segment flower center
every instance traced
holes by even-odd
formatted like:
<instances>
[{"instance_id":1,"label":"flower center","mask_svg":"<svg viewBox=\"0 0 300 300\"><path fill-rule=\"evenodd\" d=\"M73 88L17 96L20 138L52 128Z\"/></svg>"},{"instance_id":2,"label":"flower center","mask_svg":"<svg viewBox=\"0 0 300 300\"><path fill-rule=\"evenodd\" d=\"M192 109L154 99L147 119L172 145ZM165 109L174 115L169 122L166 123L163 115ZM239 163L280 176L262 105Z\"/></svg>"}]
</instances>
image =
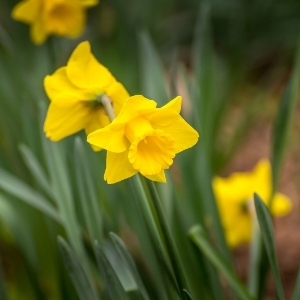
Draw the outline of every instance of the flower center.
<instances>
[{"instance_id":1,"label":"flower center","mask_svg":"<svg viewBox=\"0 0 300 300\"><path fill-rule=\"evenodd\" d=\"M175 157L174 148L174 138L169 134L165 134L163 130L157 130L153 129L149 121L141 117L138 117L127 125L125 133L126 137L131 143L129 150L128 158L134 169L138 170L142 175L154 175L160 173L164 169L168 169L173 162L173 158Z\"/></svg>"}]
</instances>

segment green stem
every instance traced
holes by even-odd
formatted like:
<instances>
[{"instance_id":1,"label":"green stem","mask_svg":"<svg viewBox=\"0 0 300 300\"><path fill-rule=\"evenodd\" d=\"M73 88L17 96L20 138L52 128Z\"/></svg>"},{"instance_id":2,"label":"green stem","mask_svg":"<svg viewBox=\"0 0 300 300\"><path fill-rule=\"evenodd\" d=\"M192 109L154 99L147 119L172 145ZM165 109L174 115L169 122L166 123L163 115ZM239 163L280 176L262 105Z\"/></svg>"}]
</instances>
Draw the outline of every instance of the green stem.
<instances>
[{"instance_id":1,"label":"green stem","mask_svg":"<svg viewBox=\"0 0 300 300\"><path fill-rule=\"evenodd\" d=\"M181 259L172 236L168 225L166 219L160 199L153 182L149 180L146 180L146 184L149 190L150 197L148 198L143 186L138 176L134 176L134 188L138 196L142 203L143 207L144 213L147 219L147 221L153 230L155 238L158 242L159 250L160 248L161 253L165 253L161 241L165 244L166 248L173 271L178 291L182 299L187 299L187 295L185 292L188 286L187 285L183 267ZM102 95L100 100L111 122L115 119L115 114L113 108L111 99L106 95Z\"/></svg>"},{"instance_id":2,"label":"green stem","mask_svg":"<svg viewBox=\"0 0 300 300\"><path fill-rule=\"evenodd\" d=\"M172 266L177 283L182 299L186 299L187 295L184 291L188 288L184 270L182 262L179 253L167 222L165 214L162 206L161 201L153 181L145 180L147 187L149 191L150 197L157 216L163 237L169 256L170 261Z\"/></svg>"},{"instance_id":3,"label":"green stem","mask_svg":"<svg viewBox=\"0 0 300 300\"><path fill-rule=\"evenodd\" d=\"M111 99L105 94L103 95L101 95L100 101L104 108L104 109L108 116L111 122L116 118L115 113L113 108Z\"/></svg>"}]
</instances>

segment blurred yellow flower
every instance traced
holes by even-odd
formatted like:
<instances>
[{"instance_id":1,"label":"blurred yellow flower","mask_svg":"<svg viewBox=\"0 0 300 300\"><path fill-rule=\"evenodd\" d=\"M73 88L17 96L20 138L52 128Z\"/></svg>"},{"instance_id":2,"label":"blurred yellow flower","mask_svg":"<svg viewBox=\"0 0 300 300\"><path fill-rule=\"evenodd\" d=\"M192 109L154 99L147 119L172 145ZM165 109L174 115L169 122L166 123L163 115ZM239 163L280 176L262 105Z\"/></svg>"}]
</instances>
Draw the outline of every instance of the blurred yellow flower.
<instances>
[{"instance_id":1,"label":"blurred yellow flower","mask_svg":"<svg viewBox=\"0 0 300 300\"><path fill-rule=\"evenodd\" d=\"M78 37L83 31L86 21L86 12L87 8L98 4L98 0L27 0L23 0L14 7L12 11L12 18L30 25L31 26L30 31L31 38L34 43L38 45L43 43L47 38L51 34L73 38L74 37Z\"/></svg>"},{"instance_id":2,"label":"blurred yellow flower","mask_svg":"<svg viewBox=\"0 0 300 300\"><path fill-rule=\"evenodd\" d=\"M91 52L90 44L86 41L79 44L73 52L66 66L60 68L51 75L47 75L44 80L44 84L45 90L51 102L46 117L44 128L47 137L53 141L57 141L84 129L87 134L109 124L110 122L100 101L101 96L105 94L111 99L114 108L115 114L119 113L123 104L129 95L125 88L119 83L105 67L98 62Z\"/></svg>"},{"instance_id":3,"label":"blurred yellow flower","mask_svg":"<svg viewBox=\"0 0 300 300\"><path fill-rule=\"evenodd\" d=\"M148 99L140 95L130 97L126 100L120 113L117 117L111 124L88 135L88 142L95 146L107 149L106 168L104 179L109 183L115 183L130 177L139 172L144 176L153 181L166 182L164 170L170 167L176 154L196 144L199 136L197 132L181 117L179 113L181 109L181 97L177 97L161 108L156 108L156 102Z\"/></svg>"},{"instance_id":4,"label":"blurred yellow flower","mask_svg":"<svg viewBox=\"0 0 300 300\"><path fill-rule=\"evenodd\" d=\"M257 164L251 172L240 172L234 173L227 178L215 177L213 180L213 189L219 209L221 220L224 228L227 241L230 247L235 247L243 243L247 243L251 240L252 218L255 213L253 198L254 191L258 194L266 204L270 199L272 191L272 181L271 166L268 160L262 159ZM274 196L272 206L272 214L276 216L281 216L287 214L291 209L291 202L288 197L280 193L276 193Z\"/></svg>"}]
</instances>

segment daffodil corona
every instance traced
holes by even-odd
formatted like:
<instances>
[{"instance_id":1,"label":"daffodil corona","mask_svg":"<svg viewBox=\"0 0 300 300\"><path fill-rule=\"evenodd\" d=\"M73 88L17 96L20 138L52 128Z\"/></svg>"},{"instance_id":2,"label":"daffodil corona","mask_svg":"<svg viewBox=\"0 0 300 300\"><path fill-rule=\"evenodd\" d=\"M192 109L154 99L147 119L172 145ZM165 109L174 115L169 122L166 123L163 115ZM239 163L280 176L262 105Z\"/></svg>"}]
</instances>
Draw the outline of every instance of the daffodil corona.
<instances>
[{"instance_id":1,"label":"daffodil corona","mask_svg":"<svg viewBox=\"0 0 300 300\"><path fill-rule=\"evenodd\" d=\"M234 173L227 178L215 177L213 181L213 187L221 218L228 244L232 247L235 247L243 243L247 243L251 240L252 220L255 214L255 210L253 200L253 195L255 191L268 206L272 191L272 186L271 167L268 160L263 159L258 162L252 172L240 172ZM291 209L291 203L288 197L280 193L276 193L273 198L271 210L273 215L278 216L287 214Z\"/></svg>"},{"instance_id":2,"label":"daffodil corona","mask_svg":"<svg viewBox=\"0 0 300 300\"><path fill-rule=\"evenodd\" d=\"M119 83L105 67L98 62L91 52L90 44L87 42L81 42L73 52L66 66L60 68L51 75L45 76L44 85L47 94L51 102L47 114L44 126L44 130L47 137L53 141L57 141L84 129L87 134L98 129L108 125L110 121L101 103L101 97L106 94L111 100L116 115L119 113L123 104L129 95L123 85Z\"/></svg>"},{"instance_id":3,"label":"daffodil corona","mask_svg":"<svg viewBox=\"0 0 300 300\"><path fill-rule=\"evenodd\" d=\"M77 37L82 33L86 22L86 12L87 8L98 4L98 0L23 0L16 5L13 9L12 14L13 19L29 24L31 26L30 31L31 38L34 43L38 45L43 43L49 35L55 35L68 37L72 38Z\"/></svg>"},{"instance_id":4,"label":"daffodil corona","mask_svg":"<svg viewBox=\"0 0 300 300\"><path fill-rule=\"evenodd\" d=\"M88 135L88 142L93 145L107 150L106 167L104 178L108 183L115 183L130 177L139 172L144 176L153 181L166 182L164 170L170 167L176 154L196 144L199 136L197 132L181 117L179 113L181 109L181 97L177 97L161 108L156 108L156 102L148 99L140 95L136 95L127 99L122 108L120 113L111 124Z\"/></svg>"}]
</instances>

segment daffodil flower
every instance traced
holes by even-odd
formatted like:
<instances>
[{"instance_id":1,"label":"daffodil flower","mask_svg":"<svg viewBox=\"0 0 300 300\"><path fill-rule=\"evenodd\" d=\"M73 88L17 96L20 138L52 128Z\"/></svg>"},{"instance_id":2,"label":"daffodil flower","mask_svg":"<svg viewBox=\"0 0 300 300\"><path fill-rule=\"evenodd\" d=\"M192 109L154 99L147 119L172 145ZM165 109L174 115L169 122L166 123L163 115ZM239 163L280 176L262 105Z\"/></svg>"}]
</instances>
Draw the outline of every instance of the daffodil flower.
<instances>
[{"instance_id":1,"label":"daffodil flower","mask_svg":"<svg viewBox=\"0 0 300 300\"><path fill-rule=\"evenodd\" d=\"M161 108L156 108L156 102L148 99L140 95L136 95L127 99L122 108L120 113L111 124L88 135L88 142L93 145L107 150L106 167L104 178L108 183L115 183L130 177L139 172L144 176L151 180L161 182L166 182L164 170L170 167L176 154L196 144L199 136L197 132L180 116L181 104L182 99L180 95Z\"/></svg>"},{"instance_id":2,"label":"daffodil flower","mask_svg":"<svg viewBox=\"0 0 300 300\"><path fill-rule=\"evenodd\" d=\"M84 129L86 134L108 125L110 121L101 103L101 97L106 94L111 100L116 115L119 113L123 104L129 95L125 88L120 84L104 66L100 64L92 54L89 42L81 42L73 52L66 66L60 68L51 75L45 76L44 85L47 94L51 102L46 117L44 128L47 137L53 141L57 141Z\"/></svg>"},{"instance_id":3,"label":"daffodil flower","mask_svg":"<svg viewBox=\"0 0 300 300\"><path fill-rule=\"evenodd\" d=\"M213 188L218 206L227 241L232 248L244 243L248 243L251 239L252 221L255 212L253 200L253 195L255 191L268 206L272 191L272 180L271 167L268 160L263 159L258 162L252 172L240 172L234 173L227 178L215 177L213 180ZM276 216L281 216L287 214L291 209L291 202L288 197L280 193L276 193L272 201L271 213Z\"/></svg>"},{"instance_id":4,"label":"daffodil flower","mask_svg":"<svg viewBox=\"0 0 300 300\"><path fill-rule=\"evenodd\" d=\"M23 0L14 7L12 11L12 18L30 25L30 35L33 42L38 45L43 43L49 35L55 35L68 37L72 38L77 37L82 34L86 21L86 12L87 8L98 4L98 0L27 0Z\"/></svg>"}]
</instances>

